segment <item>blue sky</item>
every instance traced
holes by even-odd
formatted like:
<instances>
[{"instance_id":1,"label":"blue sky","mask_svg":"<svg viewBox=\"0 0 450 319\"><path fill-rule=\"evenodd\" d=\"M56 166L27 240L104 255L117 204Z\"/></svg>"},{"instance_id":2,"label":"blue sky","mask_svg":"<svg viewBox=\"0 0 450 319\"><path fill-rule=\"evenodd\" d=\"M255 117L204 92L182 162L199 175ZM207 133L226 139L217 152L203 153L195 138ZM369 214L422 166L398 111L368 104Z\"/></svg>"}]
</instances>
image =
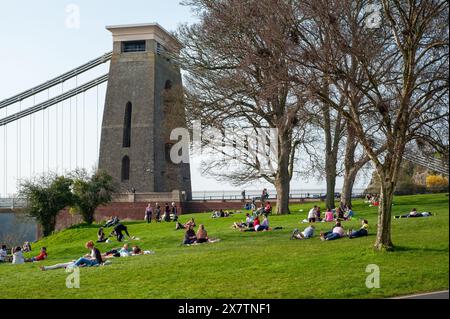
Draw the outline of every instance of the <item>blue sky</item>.
<instances>
[{"instance_id":1,"label":"blue sky","mask_svg":"<svg viewBox=\"0 0 450 319\"><path fill-rule=\"evenodd\" d=\"M82 0L72 1L50 0L17 0L0 2L0 38L2 42L0 53L0 101L56 76L112 50L111 34L105 29L105 25L157 22L169 31L174 31L181 23L191 23L196 20L189 8L181 5L179 0L158 1L154 0ZM69 159L71 169L84 163L86 167L94 165L96 160L96 139L89 136L81 138L80 131L75 131L73 117L78 120L77 125L84 120L93 119L102 112L104 95L104 86L99 88L100 109L96 110L96 92L86 93L85 104L82 110L82 98L71 100L71 114L65 114L58 125L54 124L62 109L67 113L69 101L59 108L59 112L53 108L32 119L24 119L0 130L0 195L15 193L17 177L22 178L54 166L66 166ZM191 171L194 191L213 190L233 190L231 185L202 177L199 171L199 159L194 157L191 161ZM296 179L292 181L292 188L297 189L325 188L323 182L307 181ZM71 13L66 11L69 5L75 5L80 12L79 28L71 28L66 25ZM26 101L21 105L16 105L6 110L0 110L0 118L31 105L32 101ZM43 100L48 96L59 94L64 88L57 88L37 98ZM262 183L248 185L246 189L273 188ZM98 76L107 72L107 64L98 70ZM75 149L67 150L69 142L77 145ZM66 89L74 85L73 81L66 84ZM7 157L5 164L3 154L6 150ZM85 152L81 152L83 145L87 145ZM55 145L59 145L59 151L55 151ZM342 184L342 180L338 179L338 187ZM4 147L5 134L8 142ZM34 125L34 130L30 131L30 125ZM31 161L35 162L34 167L30 166ZM68 132L69 122L72 130ZM79 136L75 142L75 135Z\"/></svg>"}]
</instances>

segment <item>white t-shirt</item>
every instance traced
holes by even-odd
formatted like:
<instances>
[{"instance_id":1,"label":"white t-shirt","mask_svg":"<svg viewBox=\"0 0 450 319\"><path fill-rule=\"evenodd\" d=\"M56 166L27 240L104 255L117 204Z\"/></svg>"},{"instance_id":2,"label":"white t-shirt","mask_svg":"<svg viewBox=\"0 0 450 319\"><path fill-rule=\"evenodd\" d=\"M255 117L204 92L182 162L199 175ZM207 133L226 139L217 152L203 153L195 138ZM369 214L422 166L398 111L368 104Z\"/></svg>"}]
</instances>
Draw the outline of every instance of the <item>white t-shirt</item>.
<instances>
[{"instance_id":1,"label":"white t-shirt","mask_svg":"<svg viewBox=\"0 0 450 319\"><path fill-rule=\"evenodd\" d=\"M2 249L0 249L0 261L4 261L6 256L7 256L7 251Z\"/></svg>"},{"instance_id":2,"label":"white t-shirt","mask_svg":"<svg viewBox=\"0 0 450 319\"><path fill-rule=\"evenodd\" d=\"M313 208L309 211L308 215L308 219L311 218L315 218L316 216L316 210L317 209Z\"/></svg>"},{"instance_id":3,"label":"white t-shirt","mask_svg":"<svg viewBox=\"0 0 450 319\"><path fill-rule=\"evenodd\" d=\"M341 227L334 227L333 229L333 233L337 233L338 234L342 237L344 234L344 229Z\"/></svg>"},{"instance_id":4,"label":"white t-shirt","mask_svg":"<svg viewBox=\"0 0 450 319\"><path fill-rule=\"evenodd\" d=\"M22 251L18 251L13 254L13 259L12 264L23 264L25 261L23 256Z\"/></svg>"}]
</instances>

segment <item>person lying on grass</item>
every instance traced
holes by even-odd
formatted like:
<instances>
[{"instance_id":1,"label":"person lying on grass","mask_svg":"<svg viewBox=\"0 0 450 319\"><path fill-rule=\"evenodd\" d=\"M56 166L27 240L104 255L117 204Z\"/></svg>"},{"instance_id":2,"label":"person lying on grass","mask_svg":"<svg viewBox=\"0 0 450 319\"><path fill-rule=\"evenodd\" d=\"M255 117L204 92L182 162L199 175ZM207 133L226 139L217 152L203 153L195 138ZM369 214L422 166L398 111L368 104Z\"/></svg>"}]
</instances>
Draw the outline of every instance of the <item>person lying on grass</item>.
<instances>
[{"instance_id":1,"label":"person lying on grass","mask_svg":"<svg viewBox=\"0 0 450 319\"><path fill-rule=\"evenodd\" d=\"M109 251L102 255L103 258L108 259L116 257L124 257L148 254L153 253L150 251L144 251L139 247L137 245L132 247L130 251L129 246L128 244L124 244L122 248L118 249L113 249Z\"/></svg>"},{"instance_id":2,"label":"person lying on grass","mask_svg":"<svg viewBox=\"0 0 450 319\"><path fill-rule=\"evenodd\" d=\"M126 242L121 248L112 249L102 255L103 258L122 257L130 256L131 254L130 249L129 251L129 246Z\"/></svg>"},{"instance_id":3,"label":"person lying on grass","mask_svg":"<svg viewBox=\"0 0 450 319\"><path fill-rule=\"evenodd\" d=\"M308 239L313 237L315 228L314 225L309 225L311 226L306 227L303 232L300 232L296 227L294 230L292 234L291 239Z\"/></svg>"},{"instance_id":4,"label":"person lying on grass","mask_svg":"<svg viewBox=\"0 0 450 319\"><path fill-rule=\"evenodd\" d=\"M66 263L53 265L54 266L40 266L41 271L52 270L61 268L74 267L89 267L102 265L104 263L100 251L95 247L94 242L90 239L85 245L86 248L90 250L90 254L86 254L84 257L80 257L78 260Z\"/></svg>"},{"instance_id":5,"label":"person lying on grass","mask_svg":"<svg viewBox=\"0 0 450 319\"><path fill-rule=\"evenodd\" d=\"M366 236L368 236L368 230L369 224L368 226L368 221L364 219L361 222L362 225L360 229L356 231L352 231L352 229L349 229L348 234L349 239Z\"/></svg>"},{"instance_id":6,"label":"person lying on grass","mask_svg":"<svg viewBox=\"0 0 450 319\"><path fill-rule=\"evenodd\" d=\"M246 219L244 223L244 221L240 222L234 222L232 226L232 228L238 229L242 229L249 228L253 227L253 220L254 220L252 216L248 213L246 213Z\"/></svg>"},{"instance_id":7,"label":"person lying on grass","mask_svg":"<svg viewBox=\"0 0 450 319\"><path fill-rule=\"evenodd\" d=\"M28 262L32 262L41 261L47 258L48 255L47 254L46 247L42 247L38 256L26 259L25 261Z\"/></svg>"},{"instance_id":8,"label":"person lying on grass","mask_svg":"<svg viewBox=\"0 0 450 319\"><path fill-rule=\"evenodd\" d=\"M329 240L335 240L341 238L345 236L345 232L343 227L342 227L340 222L337 222L335 226L334 226L332 230L325 233L321 232L320 234L320 238L322 241Z\"/></svg>"},{"instance_id":9,"label":"person lying on grass","mask_svg":"<svg viewBox=\"0 0 450 319\"><path fill-rule=\"evenodd\" d=\"M426 217L431 216L433 215L429 212L426 212L418 213L416 208L412 208L414 209L408 214L401 215L395 216L393 217L396 218L407 218L422 217Z\"/></svg>"}]
</instances>

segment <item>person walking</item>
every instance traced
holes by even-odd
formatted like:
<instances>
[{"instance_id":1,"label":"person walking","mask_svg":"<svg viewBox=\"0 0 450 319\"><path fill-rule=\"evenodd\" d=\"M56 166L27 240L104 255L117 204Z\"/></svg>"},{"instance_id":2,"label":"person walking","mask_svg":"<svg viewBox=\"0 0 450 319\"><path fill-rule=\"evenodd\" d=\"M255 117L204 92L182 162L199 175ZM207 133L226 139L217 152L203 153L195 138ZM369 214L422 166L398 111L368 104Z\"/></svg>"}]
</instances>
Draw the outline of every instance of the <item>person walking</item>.
<instances>
[{"instance_id":1,"label":"person walking","mask_svg":"<svg viewBox=\"0 0 450 319\"><path fill-rule=\"evenodd\" d=\"M145 220L148 222L146 223L151 223L153 211L151 204L152 203L149 203L145 211Z\"/></svg>"}]
</instances>

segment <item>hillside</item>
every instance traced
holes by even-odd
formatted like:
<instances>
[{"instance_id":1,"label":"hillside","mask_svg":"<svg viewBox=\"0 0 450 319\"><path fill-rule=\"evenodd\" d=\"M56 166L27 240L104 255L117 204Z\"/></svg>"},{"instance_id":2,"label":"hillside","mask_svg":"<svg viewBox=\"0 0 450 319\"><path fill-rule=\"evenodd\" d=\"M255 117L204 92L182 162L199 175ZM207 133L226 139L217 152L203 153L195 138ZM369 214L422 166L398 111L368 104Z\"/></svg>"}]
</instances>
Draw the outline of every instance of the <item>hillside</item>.
<instances>
[{"instance_id":1,"label":"hillside","mask_svg":"<svg viewBox=\"0 0 450 319\"><path fill-rule=\"evenodd\" d=\"M375 240L377 210L358 200L354 203L355 218L349 222L344 222L344 228L359 228L359 218L368 218L370 226L368 237L349 240L345 238L330 242L323 242L318 239L318 231L331 229L330 223L318 223L315 238L308 240L288 240L294 227L303 229L307 225L299 223L313 204L292 205L293 214L286 216L271 216L271 227L282 226L282 230L258 233L237 231L230 227L233 222L244 219L244 212L227 218L212 219L209 214L182 215L179 221L184 222L193 216L198 224L204 223L210 237L222 239L218 243L184 247L180 245L184 234L182 230L174 231L175 223L161 223L127 222L130 234L141 239L134 242L144 249L153 250L156 254L112 259L112 265L80 269L80 289L68 289L65 285L67 273L62 269L42 272L37 265L49 265L76 259L87 252L83 244L90 239L96 239L97 225L80 225L57 233L34 244L32 253L27 253L28 257L36 255L40 246L48 247L49 257L45 262L20 265L0 264L1 287L0 298L378 298L420 292L448 289L449 259L449 213L448 196L444 194L396 196L393 208L395 213L408 213L414 206L419 211L430 211L438 215L426 218L406 219L393 219L392 224L393 241L397 251L380 253L373 251L372 246ZM381 288L369 290L365 285L367 275L366 268L370 264L379 265L381 274ZM97 245L102 252L121 245L115 241Z\"/></svg>"}]
</instances>

